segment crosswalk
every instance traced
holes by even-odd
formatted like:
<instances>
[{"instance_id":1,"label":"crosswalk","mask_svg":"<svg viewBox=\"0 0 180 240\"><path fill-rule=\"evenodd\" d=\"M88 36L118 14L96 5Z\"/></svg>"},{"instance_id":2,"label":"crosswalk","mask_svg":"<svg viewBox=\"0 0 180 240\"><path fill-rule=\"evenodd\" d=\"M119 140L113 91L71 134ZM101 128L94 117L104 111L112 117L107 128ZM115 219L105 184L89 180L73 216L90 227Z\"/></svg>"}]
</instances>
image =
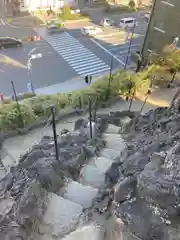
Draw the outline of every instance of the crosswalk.
<instances>
[{"instance_id":1,"label":"crosswalk","mask_svg":"<svg viewBox=\"0 0 180 240\"><path fill-rule=\"evenodd\" d=\"M60 34L47 35L46 40L56 51L77 73L77 74L82 76L89 75L99 75L103 73L110 71L110 67L93 53L88 49L83 46L79 41L66 32L64 32Z\"/></svg>"}]
</instances>

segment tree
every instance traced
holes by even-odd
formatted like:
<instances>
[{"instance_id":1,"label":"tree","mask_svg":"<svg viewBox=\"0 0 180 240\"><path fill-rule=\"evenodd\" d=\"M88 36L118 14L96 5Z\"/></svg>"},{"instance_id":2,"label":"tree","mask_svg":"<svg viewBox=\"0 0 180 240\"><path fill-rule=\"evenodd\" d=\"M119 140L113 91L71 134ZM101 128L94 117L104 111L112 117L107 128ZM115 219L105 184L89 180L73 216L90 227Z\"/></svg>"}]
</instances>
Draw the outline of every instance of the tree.
<instances>
[{"instance_id":1,"label":"tree","mask_svg":"<svg viewBox=\"0 0 180 240\"><path fill-rule=\"evenodd\" d=\"M172 78L168 85L168 89L170 87L171 83L173 83L174 80L176 76L177 72L179 72L180 70L180 50L178 50L172 43L171 45L166 47L163 52L163 61L164 65L165 65L169 68L171 75L172 73Z\"/></svg>"},{"instance_id":2,"label":"tree","mask_svg":"<svg viewBox=\"0 0 180 240\"><path fill-rule=\"evenodd\" d=\"M136 4L135 3L133 0L130 0L128 4L129 8L134 9Z\"/></svg>"}]
</instances>

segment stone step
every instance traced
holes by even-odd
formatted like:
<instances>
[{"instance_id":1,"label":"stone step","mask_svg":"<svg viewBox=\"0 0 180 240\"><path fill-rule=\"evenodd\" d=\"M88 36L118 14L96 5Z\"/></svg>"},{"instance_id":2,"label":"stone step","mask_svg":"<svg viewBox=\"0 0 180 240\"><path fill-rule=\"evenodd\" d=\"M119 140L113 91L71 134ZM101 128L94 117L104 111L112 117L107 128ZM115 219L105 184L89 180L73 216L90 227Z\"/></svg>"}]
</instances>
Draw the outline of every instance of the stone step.
<instances>
[{"instance_id":1,"label":"stone step","mask_svg":"<svg viewBox=\"0 0 180 240\"><path fill-rule=\"evenodd\" d=\"M98 193L98 189L90 186L86 186L78 182L74 181L71 182L66 185L68 186L65 186L63 197L82 206L83 208L87 208L91 207L92 204L94 199L95 199Z\"/></svg>"},{"instance_id":2,"label":"stone step","mask_svg":"<svg viewBox=\"0 0 180 240\"><path fill-rule=\"evenodd\" d=\"M125 141L124 140L120 134L105 134L107 133L103 134L103 138L106 142L106 148L112 149L120 152L118 153L121 154L121 153L126 147Z\"/></svg>"},{"instance_id":3,"label":"stone step","mask_svg":"<svg viewBox=\"0 0 180 240\"><path fill-rule=\"evenodd\" d=\"M95 167L90 165L86 165L82 171L81 174L81 178L80 176L79 182L85 185L94 186L92 187L98 188L102 187L105 183L105 174Z\"/></svg>"},{"instance_id":4,"label":"stone step","mask_svg":"<svg viewBox=\"0 0 180 240\"><path fill-rule=\"evenodd\" d=\"M80 218L81 213L82 215L83 208L82 206L78 204L63 198L53 193L48 193L47 201L46 205L47 207L43 217L39 229L39 233L45 235L50 236L54 236L57 238L63 237L65 235L75 230L77 224Z\"/></svg>"},{"instance_id":5,"label":"stone step","mask_svg":"<svg viewBox=\"0 0 180 240\"><path fill-rule=\"evenodd\" d=\"M121 130L121 127L116 126L112 124L108 124L108 126L105 132L106 133L108 133L119 134Z\"/></svg>"},{"instance_id":6,"label":"stone step","mask_svg":"<svg viewBox=\"0 0 180 240\"><path fill-rule=\"evenodd\" d=\"M104 229L101 228L97 226L92 224L93 225L84 226L80 228L79 228L73 232L61 239L64 240L103 240L104 238Z\"/></svg>"},{"instance_id":7,"label":"stone step","mask_svg":"<svg viewBox=\"0 0 180 240\"><path fill-rule=\"evenodd\" d=\"M95 157L93 158L89 161L89 165L91 165L95 167L101 172L105 174L110 167L112 165L113 161L112 159L108 159L103 157Z\"/></svg>"},{"instance_id":8,"label":"stone step","mask_svg":"<svg viewBox=\"0 0 180 240\"><path fill-rule=\"evenodd\" d=\"M104 148L100 153L100 157L105 157L103 158L109 159L113 161L118 161L120 159L120 155L119 151L107 148Z\"/></svg>"},{"instance_id":9,"label":"stone step","mask_svg":"<svg viewBox=\"0 0 180 240\"><path fill-rule=\"evenodd\" d=\"M122 126L123 127L124 127L131 122L132 119L130 117L126 116L121 118L120 119L120 123Z\"/></svg>"}]
</instances>

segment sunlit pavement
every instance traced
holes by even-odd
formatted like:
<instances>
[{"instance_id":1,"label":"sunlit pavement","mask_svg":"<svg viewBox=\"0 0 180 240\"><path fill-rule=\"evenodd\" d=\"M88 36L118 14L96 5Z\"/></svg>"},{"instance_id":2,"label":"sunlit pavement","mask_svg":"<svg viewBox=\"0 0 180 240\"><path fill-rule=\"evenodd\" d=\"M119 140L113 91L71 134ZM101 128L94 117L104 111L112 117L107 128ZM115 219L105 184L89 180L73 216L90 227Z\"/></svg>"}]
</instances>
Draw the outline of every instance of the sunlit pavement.
<instances>
[{"instance_id":1,"label":"sunlit pavement","mask_svg":"<svg viewBox=\"0 0 180 240\"><path fill-rule=\"evenodd\" d=\"M131 33L133 32L127 32L122 29L109 27L107 28L102 29L102 33L96 34L91 40L105 51L110 53L108 54L112 55L116 60L118 60L123 64L127 63L129 67L132 63L130 57L132 51L136 51L140 50L142 45L147 25L143 20L142 22L138 22L133 34Z\"/></svg>"}]
</instances>

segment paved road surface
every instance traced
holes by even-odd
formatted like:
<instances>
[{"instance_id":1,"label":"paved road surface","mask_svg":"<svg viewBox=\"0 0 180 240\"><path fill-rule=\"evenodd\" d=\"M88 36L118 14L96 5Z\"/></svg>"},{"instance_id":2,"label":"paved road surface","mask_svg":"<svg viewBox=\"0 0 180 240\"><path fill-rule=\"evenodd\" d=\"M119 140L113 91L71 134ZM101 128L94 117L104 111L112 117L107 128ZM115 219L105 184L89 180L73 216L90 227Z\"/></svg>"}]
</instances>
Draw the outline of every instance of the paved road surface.
<instances>
[{"instance_id":1,"label":"paved road surface","mask_svg":"<svg viewBox=\"0 0 180 240\"><path fill-rule=\"evenodd\" d=\"M42 41L38 43L27 43L20 50L19 48L0 51L1 57L2 59L2 54L9 57L9 63L4 62L0 62L0 92L2 92L6 95L12 95L12 89L10 81L13 80L15 84L16 90L18 93L27 92L27 84L30 78L27 68L24 68L17 66L21 62L25 67L28 59L28 52L34 48L37 47L37 48L34 54L38 53L42 53L42 58L38 59L32 60L31 75L32 82L35 88L39 88L59 83L66 81L78 75L72 70L74 69L69 68L66 63L61 57L57 56L57 54L46 42ZM15 64L11 63L11 59L15 61Z\"/></svg>"},{"instance_id":2,"label":"paved road surface","mask_svg":"<svg viewBox=\"0 0 180 240\"><path fill-rule=\"evenodd\" d=\"M72 79L76 79L83 76L88 75L98 76L103 74L109 72L112 58L113 56L113 69L122 69L126 60L129 42L126 38L124 31L111 28L107 29L103 28L103 33L98 35L94 38L90 39L82 35L79 27L77 26L73 29L67 29L66 32L57 34L49 35L44 28L36 30L43 38L40 42L25 43L23 48L11 49L0 51L1 56L2 58L2 54L25 66L27 63L29 51L36 47L35 53L40 53L44 56L40 59L37 59L32 62L31 74L29 76L27 68L18 67L6 62L0 62L0 92L2 92L6 95L12 95L12 89L10 81L14 79L15 86L18 93L27 91L27 83L31 77L35 89L40 89L48 86L62 83ZM36 33L30 28L17 28L9 26L5 20L1 17L0 22L0 36L11 36L21 38L24 36L34 35ZM146 27L143 21L144 18L140 16L134 33L143 35ZM131 50L139 50L144 36L139 36L134 38L132 42ZM128 66L133 65L129 57Z\"/></svg>"},{"instance_id":3,"label":"paved road surface","mask_svg":"<svg viewBox=\"0 0 180 240\"><path fill-rule=\"evenodd\" d=\"M99 47L95 45L92 41L81 34L80 29L76 30L69 30L65 32L49 35L45 29L40 29L39 33L52 47L58 54L58 55L64 59L69 67L75 70L78 75L82 76L89 75L98 76L110 70L111 55L103 50ZM122 67L117 60L113 68Z\"/></svg>"}]
</instances>

